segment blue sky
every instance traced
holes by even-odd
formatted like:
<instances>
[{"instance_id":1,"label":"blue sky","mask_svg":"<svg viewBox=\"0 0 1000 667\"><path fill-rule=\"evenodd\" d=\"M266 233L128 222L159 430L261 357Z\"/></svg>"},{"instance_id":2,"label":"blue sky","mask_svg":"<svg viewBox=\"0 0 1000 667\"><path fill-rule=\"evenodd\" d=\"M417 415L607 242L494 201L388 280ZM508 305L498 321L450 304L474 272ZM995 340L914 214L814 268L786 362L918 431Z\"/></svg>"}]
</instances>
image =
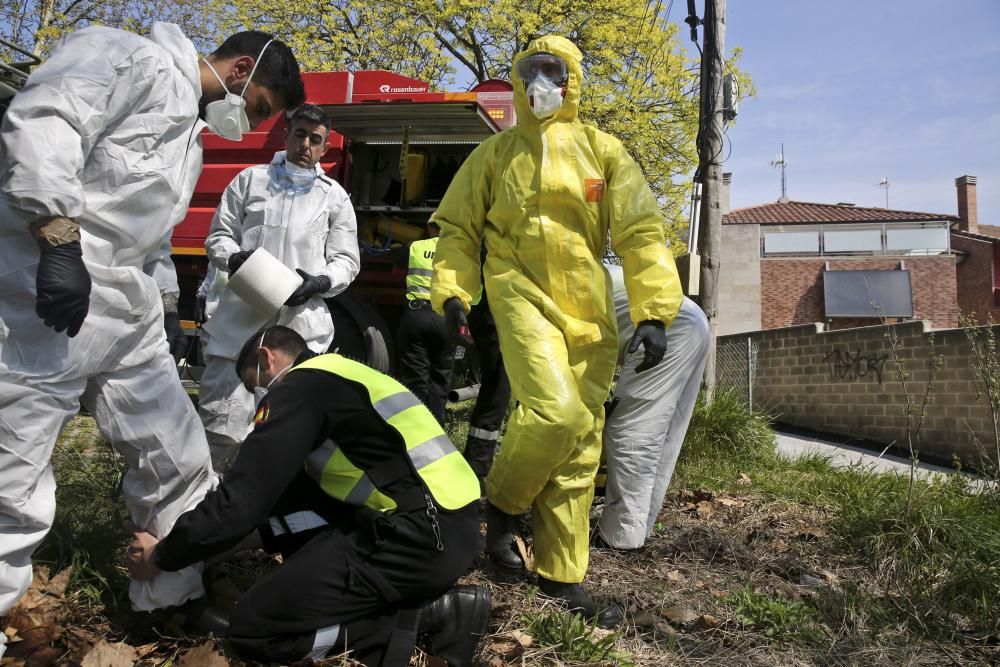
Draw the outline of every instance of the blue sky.
<instances>
[{"instance_id":1,"label":"blue sky","mask_svg":"<svg viewBox=\"0 0 1000 667\"><path fill-rule=\"evenodd\" d=\"M740 67L751 74L758 94L741 104L739 118L727 133L732 149L724 170L733 172L731 203L734 208L776 201L780 195L780 171L770 166L784 141L790 199L828 203L850 202L860 206L885 206L885 192L877 186L882 177L889 177L889 208L955 214L957 209L954 178L966 174L978 176L979 223L1000 225L1000 0L728 0L727 47L742 46Z\"/></svg>"}]
</instances>

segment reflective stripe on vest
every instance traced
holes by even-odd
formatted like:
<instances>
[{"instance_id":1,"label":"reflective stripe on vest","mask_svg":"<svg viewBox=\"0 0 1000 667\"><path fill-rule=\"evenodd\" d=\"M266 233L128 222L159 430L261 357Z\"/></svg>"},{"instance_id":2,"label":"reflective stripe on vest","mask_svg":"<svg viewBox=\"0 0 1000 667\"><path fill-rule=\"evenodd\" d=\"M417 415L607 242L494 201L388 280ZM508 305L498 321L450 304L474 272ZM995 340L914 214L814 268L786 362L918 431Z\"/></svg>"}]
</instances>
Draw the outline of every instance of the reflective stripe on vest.
<instances>
[{"instance_id":1,"label":"reflective stripe on vest","mask_svg":"<svg viewBox=\"0 0 1000 667\"><path fill-rule=\"evenodd\" d=\"M408 300L419 299L429 300L433 271L433 263L438 237L415 241L411 243L409 251L408 270L406 281L406 296Z\"/></svg>"},{"instance_id":2,"label":"reflective stripe on vest","mask_svg":"<svg viewBox=\"0 0 1000 667\"><path fill-rule=\"evenodd\" d=\"M376 414L403 437L410 461L437 503L445 509L459 509L479 498L479 482L462 455L458 452L437 421L425 406L399 382L362 364L335 354L328 354L315 357L293 368L291 372L301 369L322 370L356 383L366 389ZM392 499L378 491L364 471L352 464L341 448L331 438L309 454L306 463L306 471L330 496L351 504L366 505L379 511L397 506Z\"/></svg>"}]
</instances>

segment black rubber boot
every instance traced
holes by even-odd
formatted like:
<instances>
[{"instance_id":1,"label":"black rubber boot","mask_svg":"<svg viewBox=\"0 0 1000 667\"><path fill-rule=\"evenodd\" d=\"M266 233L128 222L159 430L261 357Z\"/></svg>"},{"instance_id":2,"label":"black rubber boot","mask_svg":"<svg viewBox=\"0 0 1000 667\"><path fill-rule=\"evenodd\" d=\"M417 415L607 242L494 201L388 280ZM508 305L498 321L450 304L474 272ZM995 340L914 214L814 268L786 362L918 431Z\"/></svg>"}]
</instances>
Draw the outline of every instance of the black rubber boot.
<instances>
[{"instance_id":1,"label":"black rubber boot","mask_svg":"<svg viewBox=\"0 0 1000 667\"><path fill-rule=\"evenodd\" d=\"M487 534L486 541L486 550L496 565L509 570L520 570L524 564L522 559L516 549L514 539L514 533L518 516L504 513L491 503L487 502L486 509Z\"/></svg>"},{"instance_id":2,"label":"black rubber boot","mask_svg":"<svg viewBox=\"0 0 1000 667\"><path fill-rule=\"evenodd\" d=\"M615 607L598 603L591 600L580 584L557 582L538 576L538 584L540 592L546 596L560 600L566 605L567 610L582 617L588 621L596 620L598 626L605 629L614 628L622 622L622 615Z\"/></svg>"},{"instance_id":3,"label":"black rubber boot","mask_svg":"<svg viewBox=\"0 0 1000 667\"><path fill-rule=\"evenodd\" d=\"M173 628L179 629L186 634L199 635L212 635L218 637L223 637L227 635L229 630L229 613L211 606L203 596L184 603L178 606L155 610L151 613L154 623L168 629Z\"/></svg>"},{"instance_id":4,"label":"black rubber boot","mask_svg":"<svg viewBox=\"0 0 1000 667\"><path fill-rule=\"evenodd\" d=\"M418 643L428 654L444 660L449 667L468 667L472 665L479 642L488 632L491 603L489 591L483 586L463 585L454 587L440 597L421 608L418 626Z\"/></svg>"}]
</instances>

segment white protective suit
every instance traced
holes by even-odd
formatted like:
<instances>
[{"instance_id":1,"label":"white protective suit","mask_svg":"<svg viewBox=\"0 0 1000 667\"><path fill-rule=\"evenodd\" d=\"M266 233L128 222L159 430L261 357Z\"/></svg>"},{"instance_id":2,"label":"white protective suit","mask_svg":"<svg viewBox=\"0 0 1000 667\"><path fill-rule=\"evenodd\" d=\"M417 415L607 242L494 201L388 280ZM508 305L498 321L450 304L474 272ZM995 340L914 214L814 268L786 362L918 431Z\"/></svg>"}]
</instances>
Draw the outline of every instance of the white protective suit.
<instances>
[{"instance_id":1,"label":"white protective suit","mask_svg":"<svg viewBox=\"0 0 1000 667\"><path fill-rule=\"evenodd\" d=\"M215 483L204 433L191 401L183 389L164 334L161 292L177 282L169 258L170 233L185 213L202 165L198 111L201 92L197 52L175 25L157 23L149 39L106 27L89 27L67 35L12 101L0 130L0 398L0 616L11 608L31 583L31 555L51 527L55 509L55 484L50 459L58 434L84 403L102 432L129 465L122 489L134 523L155 535L167 535L178 516L195 506ZM27 227L31 219L56 215L69 217L80 223L83 260L92 279L89 312L78 334L72 338L45 325L35 312L35 278L40 252ZM145 582L132 582L129 595L138 611L178 604L204 594L198 570L190 568Z\"/></svg>"},{"instance_id":2,"label":"white protective suit","mask_svg":"<svg viewBox=\"0 0 1000 667\"><path fill-rule=\"evenodd\" d=\"M358 274L360 267L356 220L352 203L343 188L323 173L319 163L315 166L317 177L306 190L288 179L284 173L285 151L278 151L269 165L258 165L245 169L227 186L212 222L205 244L209 260L218 273L215 282L228 275L228 258L237 251L263 248L288 267L331 278L331 290L314 296L301 306L285 306L269 324L288 326L303 336L309 348L318 353L327 353L333 339L333 324L329 310L324 301L344 291ZM235 361L240 349L228 349L209 338L206 348L205 367L200 388L199 407L216 467L224 469L248 433L254 406L253 396L244 389L235 372Z\"/></svg>"},{"instance_id":3,"label":"white protective suit","mask_svg":"<svg viewBox=\"0 0 1000 667\"><path fill-rule=\"evenodd\" d=\"M630 354L625 350L634 332L621 266L607 265L612 282L619 332L619 363L623 369L614 390L618 402L606 421L603 440L608 475L605 493L606 504L597 529L607 543L618 549L634 549L642 546L656 523L693 411L700 388L709 346L709 324L702 310L685 296L678 314L666 331L667 349L661 363L641 373L636 373L635 368L643 361L644 353L642 347Z\"/></svg>"}]
</instances>

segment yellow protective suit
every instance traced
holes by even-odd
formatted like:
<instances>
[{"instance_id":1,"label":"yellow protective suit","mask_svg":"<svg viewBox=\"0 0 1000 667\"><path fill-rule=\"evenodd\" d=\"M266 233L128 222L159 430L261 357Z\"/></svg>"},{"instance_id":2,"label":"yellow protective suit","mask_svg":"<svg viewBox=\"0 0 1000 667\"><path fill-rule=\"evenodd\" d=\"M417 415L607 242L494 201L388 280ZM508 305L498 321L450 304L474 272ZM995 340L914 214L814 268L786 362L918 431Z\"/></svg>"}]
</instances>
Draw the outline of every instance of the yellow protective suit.
<instances>
[{"instance_id":1,"label":"yellow protective suit","mask_svg":"<svg viewBox=\"0 0 1000 667\"><path fill-rule=\"evenodd\" d=\"M566 38L551 36L535 40L514 62L535 53L550 53L565 59L569 72L564 103L553 117L541 121L531 111L523 83L513 76L518 125L484 141L461 166L433 218L442 229L433 268L432 303L440 314L447 299L458 296L468 309L480 286L480 248L484 241L487 252L483 275L514 397L520 402L486 482L488 500L509 514L520 514L533 505L536 572L550 580L581 583L587 570L590 503L600 456L604 401L608 395L617 356L616 320L610 280L602 264L609 232L613 249L624 261L624 272L633 321L659 320L669 325L680 308L682 293L674 261L664 241L663 220L644 176L618 140L577 120L582 76L580 51Z\"/></svg>"}]
</instances>

